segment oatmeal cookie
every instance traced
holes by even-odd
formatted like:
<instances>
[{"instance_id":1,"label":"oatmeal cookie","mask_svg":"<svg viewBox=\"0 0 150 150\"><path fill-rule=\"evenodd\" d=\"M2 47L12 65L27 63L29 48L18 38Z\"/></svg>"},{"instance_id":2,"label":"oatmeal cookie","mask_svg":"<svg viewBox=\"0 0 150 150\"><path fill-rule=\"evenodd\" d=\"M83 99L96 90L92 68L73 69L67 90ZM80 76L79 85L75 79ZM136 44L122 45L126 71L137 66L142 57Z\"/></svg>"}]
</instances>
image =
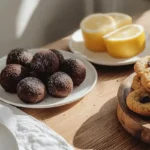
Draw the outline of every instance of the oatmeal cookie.
<instances>
[{"instance_id":1,"label":"oatmeal cookie","mask_svg":"<svg viewBox=\"0 0 150 150\"><path fill-rule=\"evenodd\" d=\"M137 61L134 66L134 70L137 74L139 77L140 77L145 70L146 68L150 67L150 56L145 56L147 57L144 57Z\"/></svg>"},{"instance_id":2,"label":"oatmeal cookie","mask_svg":"<svg viewBox=\"0 0 150 150\"><path fill-rule=\"evenodd\" d=\"M147 92L150 92L150 68L146 68L148 69L145 69L144 73L142 73L141 78L141 84Z\"/></svg>"},{"instance_id":3,"label":"oatmeal cookie","mask_svg":"<svg viewBox=\"0 0 150 150\"><path fill-rule=\"evenodd\" d=\"M137 75L135 75L133 79L132 85L131 86L133 90L139 89L141 86L141 80L139 76Z\"/></svg>"},{"instance_id":4,"label":"oatmeal cookie","mask_svg":"<svg viewBox=\"0 0 150 150\"><path fill-rule=\"evenodd\" d=\"M136 90L135 90L130 93L127 97L126 99L126 103L129 109L138 114L144 116L150 116L150 94L143 89L145 88L141 88Z\"/></svg>"}]
</instances>

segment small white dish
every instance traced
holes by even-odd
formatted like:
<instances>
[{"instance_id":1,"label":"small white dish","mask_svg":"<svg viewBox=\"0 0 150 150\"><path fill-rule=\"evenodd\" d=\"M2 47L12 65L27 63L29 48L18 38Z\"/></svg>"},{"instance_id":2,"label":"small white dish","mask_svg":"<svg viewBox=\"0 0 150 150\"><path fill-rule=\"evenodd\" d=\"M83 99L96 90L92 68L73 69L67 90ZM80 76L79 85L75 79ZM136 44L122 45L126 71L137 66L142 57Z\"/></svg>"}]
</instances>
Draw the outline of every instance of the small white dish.
<instances>
[{"instance_id":1,"label":"small white dish","mask_svg":"<svg viewBox=\"0 0 150 150\"><path fill-rule=\"evenodd\" d=\"M15 106L29 108L47 108L56 107L68 104L76 101L82 98L88 93L92 90L97 82L97 73L93 65L91 64L86 60L84 58L72 53L61 50L60 50L65 58L76 58L82 61L86 67L86 77L82 84L79 86L74 88L71 94L64 98L55 98L48 95L43 101L37 104L27 104L23 102L18 98L17 94L13 94L5 92L3 88L0 85L0 100L4 102ZM6 56L5 56L1 58L0 59L0 72L6 65ZM33 53L33 54L39 51L41 49L34 49L30 51Z\"/></svg>"},{"instance_id":2,"label":"small white dish","mask_svg":"<svg viewBox=\"0 0 150 150\"><path fill-rule=\"evenodd\" d=\"M17 121L15 116L11 109L9 109L9 108L5 106L0 104L0 112L3 112L1 113L0 114L0 123L4 125L14 134L15 134L16 129L17 125Z\"/></svg>"},{"instance_id":3,"label":"small white dish","mask_svg":"<svg viewBox=\"0 0 150 150\"><path fill-rule=\"evenodd\" d=\"M0 123L0 150L19 150L18 145L16 139L12 133L7 127Z\"/></svg>"},{"instance_id":4,"label":"small white dish","mask_svg":"<svg viewBox=\"0 0 150 150\"><path fill-rule=\"evenodd\" d=\"M134 57L125 59L119 59L112 57L106 52L93 52L89 50L85 47L83 38L81 30L80 29L76 31L72 34L69 44L69 47L72 52L79 55L83 57L89 61L96 64L100 65L113 66L119 66L133 64L142 57L143 57L150 54L149 53L148 47L150 47L150 44L149 46L147 41L146 43L146 47L144 51L138 55ZM148 39L147 40L148 42Z\"/></svg>"}]
</instances>

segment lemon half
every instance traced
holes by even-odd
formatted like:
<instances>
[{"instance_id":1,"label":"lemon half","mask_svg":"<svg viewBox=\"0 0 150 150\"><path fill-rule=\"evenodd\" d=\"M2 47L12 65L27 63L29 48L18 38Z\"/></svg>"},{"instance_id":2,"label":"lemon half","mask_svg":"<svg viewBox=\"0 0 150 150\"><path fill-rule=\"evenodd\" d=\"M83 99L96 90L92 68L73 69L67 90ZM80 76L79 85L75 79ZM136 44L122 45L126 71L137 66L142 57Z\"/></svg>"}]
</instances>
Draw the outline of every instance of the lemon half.
<instances>
[{"instance_id":1,"label":"lemon half","mask_svg":"<svg viewBox=\"0 0 150 150\"><path fill-rule=\"evenodd\" d=\"M132 24L132 19L129 15L121 13L114 12L112 13L107 13L108 16L111 16L115 21L117 29L118 28L122 27L126 25Z\"/></svg>"},{"instance_id":2,"label":"lemon half","mask_svg":"<svg viewBox=\"0 0 150 150\"><path fill-rule=\"evenodd\" d=\"M103 37L107 48L107 51L111 56L121 58L127 58L135 56L144 50L145 46L145 34L144 29L141 25L131 24L133 25L128 25L118 29L108 34Z\"/></svg>"},{"instance_id":3,"label":"lemon half","mask_svg":"<svg viewBox=\"0 0 150 150\"><path fill-rule=\"evenodd\" d=\"M106 51L106 45L105 47L103 36L115 30L116 29L116 25L114 19L110 16L103 14L99 13L97 14L93 14L83 19L80 25L80 27L82 31L83 36L86 48L92 51L103 52L101 51Z\"/></svg>"}]
</instances>

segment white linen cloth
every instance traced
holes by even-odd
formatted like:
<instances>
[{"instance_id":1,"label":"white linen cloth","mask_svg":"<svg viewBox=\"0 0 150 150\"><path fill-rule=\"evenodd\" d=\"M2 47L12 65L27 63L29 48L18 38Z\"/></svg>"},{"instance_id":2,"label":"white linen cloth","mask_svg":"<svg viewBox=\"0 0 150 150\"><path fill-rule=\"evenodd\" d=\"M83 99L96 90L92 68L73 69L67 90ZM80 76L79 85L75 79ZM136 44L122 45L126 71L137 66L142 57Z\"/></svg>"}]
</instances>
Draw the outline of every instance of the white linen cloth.
<instances>
[{"instance_id":1,"label":"white linen cloth","mask_svg":"<svg viewBox=\"0 0 150 150\"><path fill-rule=\"evenodd\" d=\"M8 127L15 136L17 140L18 144L19 150L73 150L73 147L68 144L63 138L51 129L41 122L30 116L25 113L17 108L7 104L0 102L0 123L1 123Z\"/></svg>"}]
</instances>

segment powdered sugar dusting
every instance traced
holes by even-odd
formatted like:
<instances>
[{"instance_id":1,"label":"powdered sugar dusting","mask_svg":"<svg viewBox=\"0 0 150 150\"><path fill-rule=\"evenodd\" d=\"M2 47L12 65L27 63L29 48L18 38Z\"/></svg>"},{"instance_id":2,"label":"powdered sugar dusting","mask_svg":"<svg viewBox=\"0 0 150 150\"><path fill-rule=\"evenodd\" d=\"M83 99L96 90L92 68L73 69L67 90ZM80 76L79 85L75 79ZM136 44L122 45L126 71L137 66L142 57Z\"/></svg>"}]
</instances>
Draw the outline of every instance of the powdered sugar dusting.
<instances>
[{"instance_id":1,"label":"powdered sugar dusting","mask_svg":"<svg viewBox=\"0 0 150 150\"><path fill-rule=\"evenodd\" d=\"M24 67L18 64L9 64L1 71L0 78L0 83L3 88L8 92L15 93L16 91L16 87L20 80L26 77L27 75L27 69Z\"/></svg>"},{"instance_id":2,"label":"powdered sugar dusting","mask_svg":"<svg viewBox=\"0 0 150 150\"><path fill-rule=\"evenodd\" d=\"M73 84L72 80L66 73L62 72L58 72L54 74L50 77L49 76L48 83L48 89L49 93L53 96L60 97L64 97L68 95L73 89Z\"/></svg>"},{"instance_id":3,"label":"powdered sugar dusting","mask_svg":"<svg viewBox=\"0 0 150 150\"><path fill-rule=\"evenodd\" d=\"M64 71L66 73L72 78L74 85L78 85L77 86L81 84L84 80L86 76L86 70L85 66L80 60L72 58L64 60L62 67L62 71Z\"/></svg>"},{"instance_id":4,"label":"powdered sugar dusting","mask_svg":"<svg viewBox=\"0 0 150 150\"><path fill-rule=\"evenodd\" d=\"M57 71L58 71L59 67L59 61L57 57L52 51L48 50L43 50L39 52L38 52L34 55L31 63L31 67L34 71L39 72L44 72L48 74L51 74Z\"/></svg>"},{"instance_id":5,"label":"powdered sugar dusting","mask_svg":"<svg viewBox=\"0 0 150 150\"><path fill-rule=\"evenodd\" d=\"M44 98L46 94L46 89L44 84L38 79L34 77L29 77L25 78L18 83L17 87L17 91L18 97L24 101L24 102L29 103L35 103L39 102L44 99Z\"/></svg>"},{"instance_id":6,"label":"powdered sugar dusting","mask_svg":"<svg viewBox=\"0 0 150 150\"><path fill-rule=\"evenodd\" d=\"M32 53L31 53L25 49L21 48L15 48L17 49L13 49L8 55L6 63L9 64L21 64L21 65L29 67L31 61L33 57Z\"/></svg>"}]
</instances>

